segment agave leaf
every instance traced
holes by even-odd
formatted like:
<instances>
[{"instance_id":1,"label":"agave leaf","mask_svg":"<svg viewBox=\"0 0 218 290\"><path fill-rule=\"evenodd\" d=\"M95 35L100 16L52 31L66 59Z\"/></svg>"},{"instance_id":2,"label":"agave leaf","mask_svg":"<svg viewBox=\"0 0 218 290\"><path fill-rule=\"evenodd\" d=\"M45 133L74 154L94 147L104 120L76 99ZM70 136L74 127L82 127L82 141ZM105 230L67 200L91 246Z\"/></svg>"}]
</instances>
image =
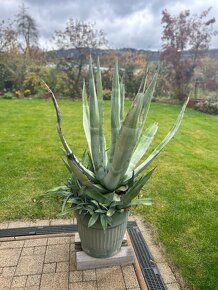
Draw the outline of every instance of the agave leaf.
<instances>
[{"instance_id":1,"label":"agave leaf","mask_svg":"<svg viewBox=\"0 0 218 290\"><path fill-rule=\"evenodd\" d=\"M91 187L92 189L97 191L102 194L106 195L107 192L108 194L108 190L105 189L101 184L93 183Z\"/></svg>"},{"instance_id":2,"label":"agave leaf","mask_svg":"<svg viewBox=\"0 0 218 290\"><path fill-rule=\"evenodd\" d=\"M86 188L83 193L89 197L90 198L99 202L100 203L104 203L102 204L109 202L111 202L109 198L106 197L108 196L101 193L97 190L96 189Z\"/></svg>"},{"instance_id":3,"label":"agave leaf","mask_svg":"<svg viewBox=\"0 0 218 290\"><path fill-rule=\"evenodd\" d=\"M140 94L137 94L127 115L122 125L118 139L116 143L115 150L112 163L108 173L107 173L102 182L104 183L105 187L111 190L115 190L123 176L125 174L129 164L131 156L135 147L137 141L138 131L138 124L139 118L142 108L144 95Z\"/></svg>"},{"instance_id":4,"label":"agave leaf","mask_svg":"<svg viewBox=\"0 0 218 290\"><path fill-rule=\"evenodd\" d=\"M91 149L92 157L95 169L96 176L98 180L102 179L104 175L104 169L101 156L100 147L100 135L99 128L100 124L99 119L99 107L98 100L96 92L94 76L93 72L92 61L91 57L90 55L89 74L89 100L90 118L90 122L91 144Z\"/></svg>"},{"instance_id":5,"label":"agave leaf","mask_svg":"<svg viewBox=\"0 0 218 290\"><path fill-rule=\"evenodd\" d=\"M149 147L156 133L158 128L158 124L156 123L154 123L147 129L140 139L140 140L131 158L129 165L128 170L126 174L128 175L132 171L143 156Z\"/></svg>"},{"instance_id":6,"label":"agave leaf","mask_svg":"<svg viewBox=\"0 0 218 290\"><path fill-rule=\"evenodd\" d=\"M93 184L88 177L88 176L92 178L92 180L95 180L93 173L88 170L87 169L83 172L81 168L85 168L86 167L82 166L78 161L79 167L75 161L73 156L71 155L69 156L68 157L68 162L70 169L77 178L83 185L88 186L92 186ZM85 172L89 172L88 174ZM71 159L72 158L74 159Z\"/></svg>"},{"instance_id":7,"label":"agave leaf","mask_svg":"<svg viewBox=\"0 0 218 290\"><path fill-rule=\"evenodd\" d=\"M147 91L144 91L146 86L147 80L147 76L146 74L145 84L143 89L143 93L145 97L144 98L144 102L142 110L140 116L139 121L139 125L138 138L140 137L142 132L147 115L148 111L149 111L150 105L153 95L156 85L158 77L158 72L156 72L148 86L146 90Z\"/></svg>"},{"instance_id":8,"label":"agave leaf","mask_svg":"<svg viewBox=\"0 0 218 290\"><path fill-rule=\"evenodd\" d=\"M120 102L121 106L120 111L120 118L121 124L122 124L124 117L124 108L125 92L125 87L123 81L121 81L120 86L120 97L121 101Z\"/></svg>"},{"instance_id":9,"label":"agave leaf","mask_svg":"<svg viewBox=\"0 0 218 290\"><path fill-rule=\"evenodd\" d=\"M116 192L119 192L123 193L127 191L128 187L128 185L124 185L120 186L120 187L116 189Z\"/></svg>"},{"instance_id":10,"label":"agave leaf","mask_svg":"<svg viewBox=\"0 0 218 290\"><path fill-rule=\"evenodd\" d=\"M73 153L68 145L62 132L61 125L61 115L59 107L56 99L54 94L47 84L43 81L43 82L51 94L53 103L56 111L57 123L57 130L61 141L65 151L66 151L69 165L72 171L76 176L81 183L85 185L91 184L90 180L95 181L95 178L92 172L84 167L77 159L75 155Z\"/></svg>"},{"instance_id":11,"label":"agave leaf","mask_svg":"<svg viewBox=\"0 0 218 290\"><path fill-rule=\"evenodd\" d=\"M107 169L109 169L111 165L113 159L115 148L121 125L120 115L121 113L121 102L120 89L119 78L118 65L118 61L116 61L114 69L112 87L111 106L111 144L110 149L109 160L107 165Z\"/></svg>"},{"instance_id":12,"label":"agave leaf","mask_svg":"<svg viewBox=\"0 0 218 290\"><path fill-rule=\"evenodd\" d=\"M144 124L145 118L147 114L153 94L155 87L157 81L158 73L156 73L153 78L149 85L144 94L137 94L121 128L119 136L116 145L112 164L108 172L103 181L105 186L110 190L114 190L119 184L122 180L129 166L134 149L138 139L141 134Z\"/></svg>"},{"instance_id":13,"label":"agave leaf","mask_svg":"<svg viewBox=\"0 0 218 290\"><path fill-rule=\"evenodd\" d=\"M145 161L134 170L135 177L136 176L138 176L156 157L167 144L174 136L178 129L180 125L183 118L184 114L189 98L188 98L186 102L184 104L179 114L175 123L172 127L168 134L166 136L162 141L154 150ZM132 177L129 175L124 182L128 180L128 179Z\"/></svg>"},{"instance_id":14,"label":"agave leaf","mask_svg":"<svg viewBox=\"0 0 218 290\"><path fill-rule=\"evenodd\" d=\"M90 218L88 223L88 227L90 227L94 225L97 221L99 217L99 214L98 213L94 213Z\"/></svg>"},{"instance_id":15,"label":"agave leaf","mask_svg":"<svg viewBox=\"0 0 218 290\"><path fill-rule=\"evenodd\" d=\"M146 198L142 199L133 199L130 204L131 206L142 205L147 205L149 206L153 204L153 200L150 198Z\"/></svg>"},{"instance_id":16,"label":"agave leaf","mask_svg":"<svg viewBox=\"0 0 218 290\"><path fill-rule=\"evenodd\" d=\"M71 168L66 160L62 158L62 160L70 173L72 173L72 172Z\"/></svg>"},{"instance_id":17,"label":"agave leaf","mask_svg":"<svg viewBox=\"0 0 218 290\"><path fill-rule=\"evenodd\" d=\"M87 142L89 149L90 154L92 154L91 149L91 145L90 128L90 119L89 121L90 116L89 111L89 107L88 102L86 89L85 84L85 80L83 83L82 97L83 103L83 126L87 141Z\"/></svg>"},{"instance_id":18,"label":"agave leaf","mask_svg":"<svg viewBox=\"0 0 218 290\"><path fill-rule=\"evenodd\" d=\"M142 78L138 92L138 93L142 93L144 94L145 92L147 81L149 69L149 68L148 64L145 68L145 70L143 78Z\"/></svg>"},{"instance_id":19,"label":"agave leaf","mask_svg":"<svg viewBox=\"0 0 218 290\"><path fill-rule=\"evenodd\" d=\"M137 196L142 188L148 180L149 180L153 173L156 168L156 167L151 170L144 176L139 179L139 180L134 183L133 187L129 189L123 197L121 206L119 207L121 208L125 207L130 204L133 199Z\"/></svg>"},{"instance_id":20,"label":"agave leaf","mask_svg":"<svg viewBox=\"0 0 218 290\"><path fill-rule=\"evenodd\" d=\"M100 66L99 58L98 57L97 64L96 83L97 97L98 101L99 117L99 138L100 154L99 158L102 160L100 162L102 163L104 168L106 167L106 162L107 162L106 158L105 147L106 147L105 140L103 132L103 95L102 82Z\"/></svg>"},{"instance_id":21,"label":"agave leaf","mask_svg":"<svg viewBox=\"0 0 218 290\"><path fill-rule=\"evenodd\" d=\"M149 70L149 65L147 65L145 72L145 80L144 81L142 93L145 93L145 91L147 87L148 78Z\"/></svg>"}]
</instances>

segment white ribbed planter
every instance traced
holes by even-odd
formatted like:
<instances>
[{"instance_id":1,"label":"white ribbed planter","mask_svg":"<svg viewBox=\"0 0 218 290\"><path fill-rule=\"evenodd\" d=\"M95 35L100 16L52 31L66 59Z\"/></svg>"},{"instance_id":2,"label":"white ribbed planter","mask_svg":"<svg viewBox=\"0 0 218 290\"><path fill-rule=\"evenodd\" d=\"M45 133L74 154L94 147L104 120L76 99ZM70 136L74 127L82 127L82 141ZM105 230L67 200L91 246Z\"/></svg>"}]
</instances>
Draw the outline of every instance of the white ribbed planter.
<instances>
[{"instance_id":1,"label":"white ribbed planter","mask_svg":"<svg viewBox=\"0 0 218 290\"><path fill-rule=\"evenodd\" d=\"M88 228L88 223L90 216L87 214L86 216L77 214L78 231L80 236L81 241L81 245L84 252L93 257L99 258L103 258L110 257L118 253L121 247L124 235L126 231L128 218L128 212L126 211L122 213L115 213L112 217L112 225L110 226L104 231L99 221L95 224L92 227Z\"/></svg>"}]
</instances>

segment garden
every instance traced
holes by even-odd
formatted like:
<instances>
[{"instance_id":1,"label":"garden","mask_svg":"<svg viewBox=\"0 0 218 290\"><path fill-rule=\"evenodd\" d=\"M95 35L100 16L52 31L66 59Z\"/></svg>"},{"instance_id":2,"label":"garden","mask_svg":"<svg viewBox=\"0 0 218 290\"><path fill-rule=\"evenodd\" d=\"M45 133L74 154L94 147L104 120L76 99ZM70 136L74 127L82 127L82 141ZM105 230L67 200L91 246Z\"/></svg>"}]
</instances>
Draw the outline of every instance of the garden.
<instances>
[{"instance_id":1,"label":"garden","mask_svg":"<svg viewBox=\"0 0 218 290\"><path fill-rule=\"evenodd\" d=\"M134 212L138 212L144 217L144 221L153 225L157 238L166 248L168 256L173 263L175 269L179 271L190 285L200 289L216 289L216 225L217 193L218 189L216 180L218 172L216 151L218 150L217 117L198 112L191 109L187 109L181 128L174 139L155 162L158 166L153 177L141 193L145 197L150 197L154 199L154 204L150 207L139 206ZM41 195L48 190L63 183L69 175L61 159L62 154L58 145L58 139L55 129L55 118L53 106L51 100L30 100L0 100L1 115L1 159L0 166L1 170L0 183L1 200L0 207L0 217L1 221L12 219L27 219L60 217L61 202L56 198L42 199ZM81 158L86 144L82 126L82 105L80 101L63 100L59 102L61 109L64 113L63 126L65 134L75 154ZM158 119L160 128L154 141L153 147L159 143L166 134L175 120L180 108L175 105L168 105L152 103L147 122L148 125ZM106 101L105 118L109 117L109 102ZM128 101L125 106L130 106Z\"/></svg>"},{"instance_id":2,"label":"garden","mask_svg":"<svg viewBox=\"0 0 218 290\"><path fill-rule=\"evenodd\" d=\"M174 17L166 10L162 10L163 40L161 52L154 55L161 61L149 60L149 52L130 49L126 50L102 48L107 45L106 35L102 31L95 29L95 24L70 19L64 30L54 32L57 50L43 51L37 46L38 36L37 27L23 5L17 16L18 30L14 29L13 22L7 24L3 21L0 25L0 37L3 45L0 49L0 223L19 220L68 219L76 216L83 250L91 256L99 258L113 256L119 251L127 225L127 212L142 217L145 224L152 232L156 242L163 250L168 263L185 289L217 289L217 222L215 217L217 210L218 143L217 118L218 111L217 80L217 59L207 53L211 39L215 34L212 29L215 19L209 19L206 25L203 20L211 10L206 10L200 17L191 15L187 10ZM122 228L117 248L92 251L90 244L93 229L104 246L112 237L107 235L114 225ZM30 22L29 38L25 38L25 29L20 29ZM182 29L185 25L190 34L183 39ZM177 41L171 37L174 31L179 31Z\"/></svg>"}]
</instances>

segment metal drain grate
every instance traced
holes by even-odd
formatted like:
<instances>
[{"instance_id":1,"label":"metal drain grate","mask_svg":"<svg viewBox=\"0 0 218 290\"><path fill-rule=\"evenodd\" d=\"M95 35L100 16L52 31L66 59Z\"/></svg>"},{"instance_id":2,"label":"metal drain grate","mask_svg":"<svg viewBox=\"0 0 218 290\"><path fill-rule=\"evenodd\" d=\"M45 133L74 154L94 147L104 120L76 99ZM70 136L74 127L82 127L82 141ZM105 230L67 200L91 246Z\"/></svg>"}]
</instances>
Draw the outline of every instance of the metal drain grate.
<instances>
[{"instance_id":1,"label":"metal drain grate","mask_svg":"<svg viewBox=\"0 0 218 290\"><path fill-rule=\"evenodd\" d=\"M66 233L70 233L78 231L77 230L77 225L75 224L71 224L73 225L62 225L46 226L28 227L18 228L4 229L0 230L0 238L3 237L25 236L32 235L42 235Z\"/></svg>"},{"instance_id":2,"label":"metal drain grate","mask_svg":"<svg viewBox=\"0 0 218 290\"><path fill-rule=\"evenodd\" d=\"M159 272L153 262L153 258L143 237L141 232L138 227L136 222L128 222L128 226L127 229L139 264L141 268L142 273L146 283L149 290L167 290L162 280ZM62 225L46 226L28 227L18 228L4 229L0 230L0 238L9 237L23 236L36 235L46 235L51 234L70 233L77 232L77 224L72 224L70 225Z\"/></svg>"},{"instance_id":3,"label":"metal drain grate","mask_svg":"<svg viewBox=\"0 0 218 290\"><path fill-rule=\"evenodd\" d=\"M143 275L146 283L149 290L167 290L162 280L159 272L157 268L152 261L153 261L153 258L143 237L141 232L138 227L136 222L128 222L128 226L127 229L136 255Z\"/></svg>"}]
</instances>

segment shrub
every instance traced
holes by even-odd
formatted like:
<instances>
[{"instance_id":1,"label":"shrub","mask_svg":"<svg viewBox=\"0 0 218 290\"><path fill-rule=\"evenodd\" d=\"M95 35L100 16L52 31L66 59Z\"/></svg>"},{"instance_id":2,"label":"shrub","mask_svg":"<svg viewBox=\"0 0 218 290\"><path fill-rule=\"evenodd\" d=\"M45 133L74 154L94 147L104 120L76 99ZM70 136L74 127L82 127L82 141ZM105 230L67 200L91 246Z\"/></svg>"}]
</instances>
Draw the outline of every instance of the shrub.
<instances>
[{"instance_id":1,"label":"shrub","mask_svg":"<svg viewBox=\"0 0 218 290\"><path fill-rule=\"evenodd\" d=\"M195 109L202 112L210 114L218 114L218 100L203 100L199 102L195 105Z\"/></svg>"},{"instance_id":2,"label":"shrub","mask_svg":"<svg viewBox=\"0 0 218 290\"><path fill-rule=\"evenodd\" d=\"M3 93L5 94L1 97L4 99L14 99L15 97L13 93L8 91L9 92Z\"/></svg>"},{"instance_id":3,"label":"shrub","mask_svg":"<svg viewBox=\"0 0 218 290\"><path fill-rule=\"evenodd\" d=\"M111 90L107 89L104 89L103 92L103 99L106 100L110 100L111 98L111 92L112 94Z\"/></svg>"}]
</instances>

